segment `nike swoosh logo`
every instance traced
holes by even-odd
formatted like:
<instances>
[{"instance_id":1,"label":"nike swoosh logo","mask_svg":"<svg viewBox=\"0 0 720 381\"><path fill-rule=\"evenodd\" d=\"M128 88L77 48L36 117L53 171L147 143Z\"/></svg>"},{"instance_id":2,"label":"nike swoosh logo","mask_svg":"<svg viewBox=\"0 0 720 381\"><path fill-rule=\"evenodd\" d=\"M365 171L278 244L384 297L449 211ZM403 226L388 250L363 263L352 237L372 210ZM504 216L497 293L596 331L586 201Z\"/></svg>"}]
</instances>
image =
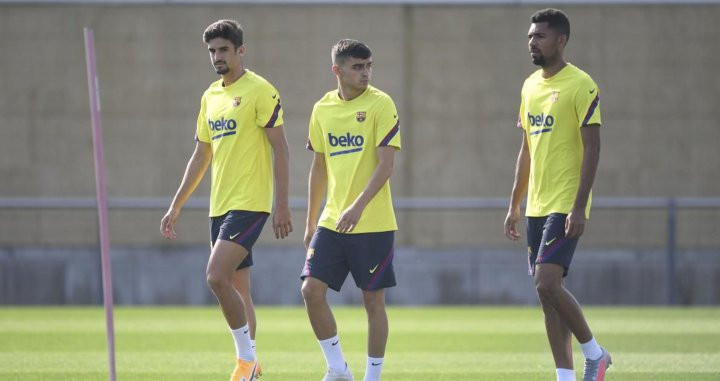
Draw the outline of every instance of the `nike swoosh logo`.
<instances>
[{"instance_id":1,"label":"nike swoosh logo","mask_svg":"<svg viewBox=\"0 0 720 381\"><path fill-rule=\"evenodd\" d=\"M557 237L554 237L553 239L546 241L546 246L550 245L551 244L555 241Z\"/></svg>"},{"instance_id":2,"label":"nike swoosh logo","mask_svg":"<svg viewBox=\"0 0 720 381\"><path fill-rule=\"evenodd\" d=\"M330 344L333 346L337 345L339 343L339 339L338 341L336 341Z\"/></svg>"},{"instance_id":3,"label":"nike swoosh logo","mask_svg":"<svg viewBox=\"0 0 720 381\"><path fill-rule=\"evenodd\" d=\"M589 91L591 95L593 92L594 94L595 89L593 89Z\"/></svg>"},{"instance_id":4,"label":"nike swoosh logo","mask_svg":"<svg viewBox=\"0 0 720 381\"><path fill-rule=\"evenodd\" d=\"M236 238L234 237L236 237L242 232L239 232L234 235L232 235L229 237L231 241L232 240Z\"/></svg>"},{"instance_id":5,"label":"nike swoosh logo","mask_svg":"<svg viewBox=\"0 0 720 381\"><path fill-rule=\"evenodd\" d=\"M377 265L373 268L368 271L371 273L371 274L375 272L379 265L379 264Z\"/></svg>"},{"instance_id":6,"label":"nike swoosh logo","mask_svg":"<svg viewBox=\"0 0 720 381\"><path fill-rule=\"evenodd\" d=\"M276 94L271 97L274 99L277 97L277 94Z\"/></svg>"},{"instance_id":7,"label":"nike swoosh logo","mask_svg":"<svg viewBox=\"0 0 720 381\"><path fill-rule=\"evenodd\" d=\"M375 366L382 365L382 362L378 363L371 363L372 366Z\"/></svg>"},{"instance_id":8,"label":"nike swoosh logo","mask_svg":"<svg viewBox=\"0 0 720 381\"><path fill-rule=\"evenodd\" d=\"M246 334L250 331L248 330L247 330L242 333L245 334Z\"/></svg>"}]
</instances>

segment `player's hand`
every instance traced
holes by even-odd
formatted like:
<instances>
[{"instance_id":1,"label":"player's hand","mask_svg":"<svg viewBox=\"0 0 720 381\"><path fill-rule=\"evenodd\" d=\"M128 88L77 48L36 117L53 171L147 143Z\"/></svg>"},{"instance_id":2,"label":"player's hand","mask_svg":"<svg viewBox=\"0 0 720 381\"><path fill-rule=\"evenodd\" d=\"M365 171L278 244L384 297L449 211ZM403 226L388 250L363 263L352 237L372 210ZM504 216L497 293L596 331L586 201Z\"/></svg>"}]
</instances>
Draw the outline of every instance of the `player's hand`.
<instances>
[{"instance_id":1,"label":"player's hand","mask_svg":"<svg viewBox=\"0 0 720 381\"><path fill-rule=\"evenodd\" d=\"M355 202L351 206L341 213L340 217L337 222L336 228L339 233L348 233L353 231L357 224L362 214L364 208L359 206Z\"/></svg>"},{"instance_id":2,"label":"player's hand","mask_svg":"<svg viewBox=\"0 0 720 381\"><path fill-rule=\"evenodd\" d=\"M520 209L512 209L509 210L504 223L504 233L507 238L514 241L520 239L520 234L517 229L517 225L519 221L520 217Z\"/></svg>"},{"instance_id":3,"label":"player's hand","mask_svg":"<svg viewBox=\"0 0 720 381\"><path fill-rule=\"evenodd\" d=\"M176 234L174 230L174 226L179 216L179 211L173 209L169 209L162 219L160 227L160 231L163 236L168 239L176 239Z\"/></svg>"},{"instance_id":4,"label":"player's hand","mask_svg":"<svg viewBox=\"0 0 720 381\"><path fill-rule=\"evenodd\" d=\"M585 225L586 221L584 210L573 209L568 215L565 222L565 234L566 238L571 239L577 238L581 236L584 232Z\"/></svg>"},{"instance_id":5,"label":"player's hand","mask_svg":"<svg viewBox=\"0 0 720 381\"><path fill-rule=\"evenodd\" d=\"M317 227L309 224L306 227L304 237L304 245L307 251L307 249L308 249L313 236L314 236Z\"/></svg>"},{"instance_id":6,"label":"player's hand","mask_svg":"<svg viewBox=\"0 0 720 381\"><path fill-rule=\"evenodd\" d=\"M278 208L274 211L272 221L276 239L283 239L289 235L289 233L293 231L290 211L288 206Z\"/></svg>"}]
</instances>

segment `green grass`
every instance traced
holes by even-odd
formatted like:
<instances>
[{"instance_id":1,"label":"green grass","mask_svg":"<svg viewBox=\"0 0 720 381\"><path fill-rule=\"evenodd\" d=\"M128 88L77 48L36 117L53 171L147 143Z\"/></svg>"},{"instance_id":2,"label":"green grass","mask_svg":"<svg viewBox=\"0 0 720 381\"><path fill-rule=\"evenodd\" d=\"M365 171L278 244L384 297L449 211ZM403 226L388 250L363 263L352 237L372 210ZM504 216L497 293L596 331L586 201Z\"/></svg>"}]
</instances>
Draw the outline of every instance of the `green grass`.
<instances>
[{"instance_id":1,"label":"green grass","mask_svg":"<svg viewBox=\"0 0 720 381\"><path fill-rule=\"evenodd\" d=\"M457 308L393 308L389 309L391 332L383 375L385 381L434 380L554 380L554 368L544 332L540 308L461 307ZM610 380L720 380L720 308L586 308L586 314L598 340L613 352L614 364L607 375ZM234 363L233 343L218 308L123 308L115 310L118 381L139 380L226 380ZM102 308L7 308L0 308L0 380L73 380L108 380L104 317ZM259 308L258 353L264 368L263 381L321 380L325 363L303 310L299 308ZM364 313L360 308L335 308L344 353L358 380L362 380L365 363L366 324ZM581 354L576 345L575 358L577 373L582 367Z\"/></svg>"}]
</instances>

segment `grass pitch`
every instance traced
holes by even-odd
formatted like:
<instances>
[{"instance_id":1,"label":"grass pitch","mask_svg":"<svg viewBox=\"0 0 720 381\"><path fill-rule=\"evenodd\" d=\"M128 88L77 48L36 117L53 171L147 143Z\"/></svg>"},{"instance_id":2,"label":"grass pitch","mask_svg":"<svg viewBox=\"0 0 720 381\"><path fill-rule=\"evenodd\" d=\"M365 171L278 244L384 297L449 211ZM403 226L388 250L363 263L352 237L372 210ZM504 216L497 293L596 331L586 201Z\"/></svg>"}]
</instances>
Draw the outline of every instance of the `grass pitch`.
<instances>
[{"instance_id":1,"label":"grass pitch","mask_svg":"<svg viewBox=\"0 0 720 381\"><path fill-rule=\"evenodd\" d=\"M383 374L385 381L450 380L555 380L554 367L545 335L541 311L536 307L462 307L458 308L393 308L389 310L391 332ZM611 351L614 364L608 372L608 380L720 380L720 308L586 308L586 315L599 341ZM218 307L196 308L139 308L121 307L115 311L118 380L166 380L170 381L227 380L234 364L234 346ZM33 307L29 308L2 307L0 311L0 380L75 380L108 380L104 317L102 308ZM264 374L259 381L317 381L323 377L325 362L302 308L261 308L257 311L260 324L257 336L258 355L263 365ZM343 349L357 380L362 380L365 364L366 324L364 311L359 308L335 308ZM582 366L581 352L575 345L575 366L579 380Z\"/></svg>"}]
</instances>

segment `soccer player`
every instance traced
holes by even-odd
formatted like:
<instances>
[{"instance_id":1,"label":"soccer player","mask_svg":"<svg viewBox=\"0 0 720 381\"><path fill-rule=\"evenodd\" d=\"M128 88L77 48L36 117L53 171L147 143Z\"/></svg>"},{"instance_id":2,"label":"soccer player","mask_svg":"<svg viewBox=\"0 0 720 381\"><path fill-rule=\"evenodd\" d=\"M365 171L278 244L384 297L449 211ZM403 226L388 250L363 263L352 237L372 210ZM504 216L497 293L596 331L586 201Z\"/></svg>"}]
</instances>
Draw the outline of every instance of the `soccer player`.
<instances>
[{"instance_id":1,"label":"soccer player","mask_svg":"<svg viewBox=\"0 0 720 381\"><path fill-rule=\"evenodd\" d=\"M328 368L323 381L346 381L354 379L344 359L335 321L326 299L328 287L338 292L350 271L357 286L361 289L368 320L368 352L365 381L376 381L380 379L388 332L388 322L385 307L384 289L396 285L392 262L394 253L394 232L397 228L392 201L389 180L393 167L395 152L400 146L399 120L394 102L387 94L369 85L372 71L372 55L368 46L356 40L342 39L332 47L332 71L337 78L338 88L327 93L315 104L310 118L307 148L315 153L309 175L309 193L307 223L304 238L307 254L305 265L302 271L302 292L310 322L324 354ZM321 216L320 211L324 196L327 202Z\"/></svg>"},{"instance_id":2,"label":"soccer player","mask_svg":"<svg viewBox=\"0 0 720 381\"><path fill-rule=\"evenodd\" d=\"M210 207L211 252L206 271L208 284L218 300L235 342L237 362L230 381L252 381L260 374L260 368L252 346L248 320L255 320L250 293L250 267L252 263L252 249L273 207L273 176L276 187L272 222L276 238L285 238L292 230L288 199L288 148L283 128L282 109L278 92L268 81L243 66L243 58L246 50L243 44L243 31L239 23L233 20L219 20L206 28L203 37L208 49L211 62L221 79L211 84L202 96L195 137L196 147L189 161L179 188L161 223L161 234L170 240L176 237L174 227L183 206L201 180L208 166L212 162L212 177ZM233 286L233 277L239 291Z\"/></svg>"},{"instance_id":3,"label":"soccer player","mask_svg":"<svg viewBox=\"0 0 720 381\"><path fill-rule=\"evenodd\" d=\"M563 12L555 9L544 9L532 15L528 37L531 60L541 68L529 76L522 87L520 111L517 126L523 129L522 145L518 157L509 209L504 226L505 236L514 241L520 237L517 227L520 216L521 198L528 192L526 212L529 267L545 317L547 335L555 362L558 381L575 380L573 368L571 334L580 342L585 359L584 381L602 381L611 361L610 354L596 342L579 305L573 296L564 286L563 278L567 275L576 245L584 229L591 205L591 190L599 158L600 142L599 133L601 121L598 88L590 76L562 58L570 33L569 20Z\"/></svg>"}]
</instances>

